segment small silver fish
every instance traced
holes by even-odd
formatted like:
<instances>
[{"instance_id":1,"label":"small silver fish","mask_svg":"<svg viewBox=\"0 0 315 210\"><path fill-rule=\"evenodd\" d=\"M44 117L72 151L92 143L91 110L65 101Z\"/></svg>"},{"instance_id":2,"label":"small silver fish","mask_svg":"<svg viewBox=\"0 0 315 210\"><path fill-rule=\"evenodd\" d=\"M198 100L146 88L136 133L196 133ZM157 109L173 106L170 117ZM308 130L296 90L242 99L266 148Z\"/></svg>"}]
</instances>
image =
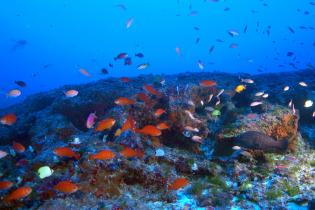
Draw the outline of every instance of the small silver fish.
<instances>
[{"instance_id":1,"label":"small silver fish","mask_svg":"<svg viewBox=\"0 0 315 210\"><path fill-rule=\"evenodd\" d=\"M206 109L204 110L211 112L215 110L213 107L208 106L204 108Z\"/></svg>"},{"instance_id":2,"label":"small silver fish","mask_svg":"<svg viewBox=\"0 0 315 210\"><path fill-rule=\"evenodd\" d=\"M315 117L315 110L312 115L312 117Z\"/></svg>"},{"instance_id":3,"label":"small silver fish","mask_svg":"<svg viewBox=\"0 0 315 210\"><path fill-rule=\"evenodd\" d=\"M253 84L255 82L251 79L241 79L241 82L249 84Z\"/></svg>"},{"instance_id":4,"label":"small silver fish","mask_svg":"<svg viewBox=\"0 0 315 210\"><path fill-rule=\"evenodd\" d=\"M288 105L288 107L290 107L291 108L293 103L292 100L293 99L291 99Z\"/></svg>"},{"instance_id":5,"label":"small silver fish","mask_svg":"<svg viewBox=\"0 0 315 210\"><path fill-rule=\"evenodd\" d=\"M233 146L232 149L235 150L241 150L241 147L239 146Z\"/></svg>"},{"instance_id":6,"label":"small silver fish","mask_svg":"<svg viewBox=\"0 0 315 210\"><path fill-rule=\"evenodd\" d=\"M189 105L194 106L195 106L195 103L191 100L189 100L188 103Z\"/></svg>"},{"instance_id":7,"label":"small silver fish","mask_svg":"<svg viewBox=\"0 0 315 210\"><path fill-rule=\"evenodd\" d=\"M203 63L199 60L197 64L198 64L198 67L202 70L205 68Z\"/></svg>"},{"instance_id":8,"label":"small silver fish","mask_svg":"<svg viewBox=\"0 0 315 210\"><path fill-rule=\"evenodd\" d=\"M199 130L198 128L194 128L190 126L185 126L185 128L183 129L193 132L197 132L198 134Z\"/></svg>"},{"instance_id":9,"label":"small silver fish","mask_svg":"<svg viewBox=\"0 0 315 210\"><path fill-rule=\"evenodd\" d=\"M309 86L304 82L302 81L298 83L300 84L298 85L305 87Z\"/></svg>"},{"instance_id":10,"label":"small silver fish","mask_svg":"<svg viewBox=\"0 0 315 210\"><path fill-rule=\"evenodd\" d=\"M202 99L200 102L203 107L204 105L204 103Z\"/></svg>"},{"instance_id":11,"label":"small silver fish","mask_svg":"<svg viewBox=\"0 0 315 210\"><path fill-rule=\"evenodd\" d=\"M291 88L289 86L285 86L283 90L286 91L287 91Z\"/></svg>"},{"instance_id":12,"label":"small silver fish","mask_svg":"<svg viewBox=\"0 0 315 210\"><path fill-rule=\"evenodd\" d=\"M224 91L224 89L221 89L217 96L215 97L219 97Z\"/></svg>"},{"instance_id":13,"label":"small silver fish","mask_svg":"<svg viewBox=\"0 0 315 210\"><path fill-rule=\"evenodd\" d=\"M193 136L191 139L196 142L201 143L202 143L202 139L203 141L202 137L198 136Z\"/></svg>"},{"instance_id":14,"label":"small silver fish","mask_svg":"<svg viewBox=\"0 0 315 210\"><path fill-rule=\"evenodd\" d=\"M263 96L265 93L263 92L258 92L254 95L257 97Z\"/></svg>"},{"instance_id":15,"label":"small silver fish","mask_svg":"<svg viewBox=\"0 0 315 210\"><path fill-rule=\"evenodd\" d=\"M307 108L314 106L313 105L313 101L311 100L307 100L306 102L305 100L304 107Z\"/></svg>"},{"instance_id":16,"label":"small silver fish","mask_svg":"<svg viewBox=\"0 0 315 210\"><path fill-rule=\"evenodd\" d=\"M212 99L214 95L212 93L209 97L208 102L209 103Z\"/></svg>"},{"instance_id":17,"label":"small silver fish","mask_svg":"<svg viewBox=\"0 0 315 210\"><path fill-rule=\"evenodd\" d=\"M263 102L257 101L253 102L249 105L252 107L258 106L262 104L263 104Z\"/></svg>"},{"instance_id":18,"label":"small silver fish","mask_svg":"<svg viewBox=\"0 0 315 210\"><path fill-rule=\"evenodd\" d=\"M294 116L296 113L296 112L294 104L292 105L292 109Z\"/></svg>"},{"instance_id":19,"label":"small silver fish","mask_svg":"<svg viewBox=\"0 0 315 210\"><path fill-rule=\"evenodd\" d=\"M269 96L269 94L263 94L262 97L264 98L268 98Z\"/></svg>"}]
</instances>

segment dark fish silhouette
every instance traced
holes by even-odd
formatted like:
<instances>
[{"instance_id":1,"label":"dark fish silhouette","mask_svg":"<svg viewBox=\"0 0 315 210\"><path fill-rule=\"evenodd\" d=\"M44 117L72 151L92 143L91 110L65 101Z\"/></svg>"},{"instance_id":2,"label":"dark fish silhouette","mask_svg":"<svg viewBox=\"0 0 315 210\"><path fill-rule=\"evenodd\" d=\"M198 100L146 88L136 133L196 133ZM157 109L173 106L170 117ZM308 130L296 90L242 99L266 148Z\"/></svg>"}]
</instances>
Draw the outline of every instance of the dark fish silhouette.
<instances>
[{"instance_id":1,"label":"dark fish silhouette","mask_svg":"<svg viewBox=\"0 0 315 210\"><path fill-rule=\"evenodd\" d=\"M28 43L26 40L17 40L19 41L15 41L15 43L11 49L13 51L15 51L26 46Z\"/></svg>"},{"instance_id":2,"label":"dark fish silhouette","mask_svg":"<svg viewBox=\"0 0 315 210\"><path fill-rule=\"evenodd\" d=\"M289 31L293 34L295 34L295 32L293 28L289 27L288 26Z\"/></svg>"},{"instance_id":3,"label":"dark fish silhouette","mask_svg":"<svg viewBox=\"0 0 315 210\"><path fill-rule=\"evenodd\" d=\"M136 53L135 56L141 58L145 57L144 56L144 54L142 53Z\"/></svg>"},{"instance_id":4,"label":"dark fish silhouette","mask_svg":"<svg viewBox=\"0 0 315 210\"><path fill-rule=\"evenodd\" d=\"M254 131L248 131L244 133L243 133L235 139L235 144L238 146L249 149L262 150L266 152L282 152L287 150L288 146L288 140L277 141L270 137L260 132Z\"/></svg>"},{"instance_id":5,"label":"dark fish silhouette","mask_svg":"<svg viewBox=\"0 0 315 210\"><path fill-rule=\"evenodd\" d=\"M244 29L244 33L246 33L247 32L248 26L246 25Z\"/></svg>"},{"instance_id":6,"label":"dark fish silhouette","mask_svg":"<svg viewBox=\"0 0 315 210\"><path fill-rule=\"evenodd\" d=\"M110 72L105 68L102 68L101 71L101 73L106 75L107 74Z\"/></svg>"},{"instance_id":7,"label":"dark fish silhouette","mask_svg":"<svg viewBox=\"0 0 315 210\"><path fill-rule=\"evenodd\" d=\"M23 81L14 81L15 84L21 87L25 87L28 85Z\"/></svg>"}]
</instances>

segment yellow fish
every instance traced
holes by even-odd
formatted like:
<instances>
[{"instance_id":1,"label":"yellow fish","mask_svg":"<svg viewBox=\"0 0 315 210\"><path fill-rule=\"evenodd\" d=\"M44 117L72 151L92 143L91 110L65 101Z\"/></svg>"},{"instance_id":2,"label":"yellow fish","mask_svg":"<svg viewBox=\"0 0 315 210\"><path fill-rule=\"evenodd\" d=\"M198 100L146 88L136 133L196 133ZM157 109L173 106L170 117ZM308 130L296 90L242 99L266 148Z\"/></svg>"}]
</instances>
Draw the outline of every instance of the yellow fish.
<instances>
[{"instance_id":1,"label":"yellow fish","mask_svg":"<svg viewBox=\"0 0 315 210\"><path fill-rule=\"evenodd\" d=\"M240 93L246 89L246 86L244 85L238 85L235 89L236 92L239 93Z\"/></svg>"}]
</instances>

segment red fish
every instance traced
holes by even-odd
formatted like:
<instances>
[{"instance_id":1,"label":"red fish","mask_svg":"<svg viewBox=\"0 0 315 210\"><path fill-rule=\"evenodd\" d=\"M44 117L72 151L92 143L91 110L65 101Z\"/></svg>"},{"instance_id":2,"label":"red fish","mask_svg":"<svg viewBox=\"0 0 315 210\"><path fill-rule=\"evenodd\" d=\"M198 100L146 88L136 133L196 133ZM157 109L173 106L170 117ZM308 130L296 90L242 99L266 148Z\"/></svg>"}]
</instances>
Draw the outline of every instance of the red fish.
<instances>
[{"instance_id":1,"label":"red fish","mask_svg":"<svg viewBox=\"0 0 315 210\"><path fill-rule=\"evenodd\" d=\"M22 92L21 91L17 89L12 89L14 90L10 90L7 94L7 96L12 98L16 98L20 96L21 96Z\"/></svg>"},{"instance_id":2,"label":"red fish","mask_svg":"<svg viewBox=\"0 0 315 210\"><path fill-rule=\"evenodd\" d=\"M150 102L150 100L149 96L142 92L141 92L137 94L137 99L146 103Z\"/></svg>"},{"instance_id":3,"label":"red fish","mask_svg":"<svg viewBox=\"0 0 315 210\"><path fill-rule=\"evenodd\" d=\"M157 127L160 131L161 130L166 130L170 128L169 125L164 122L160 123L157 125Z\"/></svg>"},{"instance_id":4,"label":"red fish","mask_svg":"<svg viewBox=\"0 0 315 210\"><path fill-rule=\"evenodd\" d=\"M69 90L65 92L66 97L71 98L75 97L80 93L76 90Z\"/></svg>"},{"instance_id":5,"label":"red fish","mask_svg":"<svg viewBox=\"0 0 315 210\"><path fill-rule=\"evenodd\" d=\"M160 108L156 110L154 114L156 117L159 117L163 114L167 112L163 109Z\"/></svg>"},{"instance_id":6,"label":"red fish","mask_svg":"<svg viewBox=\"0 0 315 210\"><path fill-rule=\"evenodd\" d=\"M63 193L70 194L74 193L79 190L78 186L70 181L63 181L59 182L56 186L55 184L54 189Z\"/></svg>"},{"instance_id":7,"label":"red fish","mask_svg":"<svg viewBox=\"0 0 315 210\"><path fill-rule=\"evenodd\" d=\"M21 187L17 189L12 192L7 196L6 195L5 200L6 202L10 202L12 201L21 199L27 196L32 193L32 188L28 187Z\"/></svg>"},{"instance_id":8,"label":"red fish","mask_svg":"<svg viewBox=\"0 0 315 210\"><path fill-rule=\"evenodd\" d=\"M123 132L130 129L130 130L135 131L136 127L135 128L136 124L136 123L131 115L129 115L127 119L123 125L121 129L121 132Z\"/></svg>"},{"instance_id":9,"label":"red fish","mask_svg":"<svg viewBox=\"0 0 315 210\"><path fill-rule=\"evenodd\" d=\"M14 114L8 114L0 118L0 122L1 124L11 126L16 123L17 119L16 115Z\"/></svg>"},{"instance_id":10,"label":"red fish","mask_svg":"<svg viewBox=\"0 0 315 210\"><path fill-rule=\"evenodd\" d=\"M147 91L153 95L158 96L162 94L153 87L154 86L148 85L144 85L144 87L143 88Z\"/></svg>"},{"instance_id":11,"label":"red fish","mask_svg":"<svg viewBox=\"0 0 315 210\"><path fill-rule=\"evenodd\" d=\"M87 119L86 123L86 127L89 129L90 129L94 126L95 122L95 121L97 117L95 113L90 113Z\"/></svg>"},{"instance_id":12,"label":"red fish","mask_svg":"<svg viewBox=\"0 0 315 210\"><path fill-rule=\"evenodd\" d=\"M116 123L115 119L111 118L109 118L104 120L103 120L99 122L95 130L96 131L98 132L103 131L107 129L111 129L114 125Z\"/></svg>"},{"instance_id":13,"label":"red fish","mask_svg":"<svg viewBox=\"0 0 315 210\"><path fill-rule=\"evenodd\" d=\"M0 190L6 190L12 187L13 185L13 183L9 181L0 181Z\"/></svg>"},{"instance_id":14,"label":"red fish","mask_svg":"<svg viewBox=\"0 0 315 210\"><path fill-rule=\"evenodd\" d=\"M115 104L123 106L127 105L131 105L135 104L135 101L134 100L123 97L118 98L116 101L115 99Z\"/></svg>"},{"instance_id":15,"label":"red fish","mask_svg":"<svg viewBox=\"0 0 315 210\"><path fill-rule=\"evenodd\" d=\"M204 81L200 81L199 85L200 83L200 86L207 87L212 87L218 84L214 81L210 80L202 80Z\"/></svg>"},{"instance_id":16,"label":"red fish","mask_svg":"<svg viewBox=\"0 0 315 210\"><path fill-rule=\"evenodd\" d=\"M124 59L128 57L128 54L126 53L121 53L117 55L114 59L115 60Z\"/></svg>"},{"instance_id":17,"label":"red fish","mask_svg":"<svg viewBox=\"0 0 315 210\"><path fill-rule=\"evenodd\" d=\"M57 148L54 150L54 154L60 157L63 157L74 158L78 160L80 157L81 156L77 153L76 153L71 149L67 147L59 147L61 148Z\"/></svg>"},{"instance_id":18,"label":"red fish","mask_svg":"<svg viewBox=\"0 0 315 210\"><path fill-rule=\"evenodd\" d=\"M148 125L146 126L141 129L136 129L136 132L146 135L149 135L154 137L155 136L159 136L161 135L161 131L155 126L151 125Z\"/></svg>"},{"instance_id":19,"label":"red fish","mask_svg":"<svg viewBox=\"0 0 315 210\"><path fill-rule=\"evenodd\" d=\"M125 147L120 153L123 157L128 158L138 157L143 158L144 156L144 152L140 150L133 149L129 147Z\"/></svg>"},{"instance_id":20,"label":"red fish","mask_svg":"<svg viewBox=\"0 0 315 210\"><path fill-rule=\"evenodd\" d=\"M80 70L79 70L81 74L87 77L92 77L92 76L86 69L80 68Z\"/></svg>"},{"instance_id":21,"label":"red fish","mask_svg":"<svg viewBox=\"0 0 315 210\"><path fill-rule=\"evenodd\" d=\"M121 77L120 80L122 82L127 83L131 81L128 77Z\"/></svg>"},{"instance_id":22,"label":"red fish","mask_svg":"<svg viewBox=\"0 0 315 210\"><path fill-rule=\"evenodd\" d=\"M15 151L15 152L19 153L23 153L25 151L25 147L20 143L14 141L13 144L13 148Z\"/></svg>"},{"instance_id":23,"label":"red fish","mask_svg":"<svg viewBox=\"0 0 315 210\"><path fill-rule=\"evenodd\" d=\"M116 154L110 150L104 150L100 152L99 153L90 155L89 158L91 160L97 160L95 159L102 160L109 160L115 158Z\"/></svg>"},{"instance_id":24,"label":"red fish","mask_svg":"<svg viewBox=\"0 0 315 210\"><path fill-rule=\"evenodd\" d=\"M179 178L175 180L170 184L168 186L168 190L177 190L186 186L190 183L189 182L186 178Z\"/></svg>"}]
</instances>

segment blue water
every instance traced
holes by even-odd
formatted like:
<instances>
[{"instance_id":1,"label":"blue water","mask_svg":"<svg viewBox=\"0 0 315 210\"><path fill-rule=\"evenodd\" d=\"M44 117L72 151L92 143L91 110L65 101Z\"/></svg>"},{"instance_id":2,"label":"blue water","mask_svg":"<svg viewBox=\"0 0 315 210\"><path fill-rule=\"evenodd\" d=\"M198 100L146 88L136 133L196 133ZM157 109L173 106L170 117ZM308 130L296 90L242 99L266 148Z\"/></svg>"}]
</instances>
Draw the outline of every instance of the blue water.
<instances>
[{"instance_id":1,"label":"blue water","mask_svg":"<svg viewBox=\"0 0 315 210\"><path fill-rule=\"evenodd\" d=\"M92 1L78 0L37 1L33 0L12 0L1 3L2 9L0 16L0 59L1 75L0 79L1 107L18 102L30 94L51 89L65 84L84 83L108 77L133 76L140 74L178 73L188 71L201 71L198 67L197 63L200 59L205 66L204 71L246 72L253 73L287 71L307 68L308 65L314 65L315 31L311 27L315 27L315 7L311 1L292 0L288 1L281 0L275 1L247 0L240 1L224 0L217 1L191 0L161 0L157 1L135 0L96 0ZM28 86L22 90L22 97L15 99L7 98L5 94L8 90L18 87L13 83L16 79L26 82ZM124 66L122 61L114 62L113 57L122 52L127 52L132 58L133 66ZM94 76L89 79L78 72L80 67L87 69ZM137 70L136 66L142 63L150 63L149 68L141 71ZM231 28L239 32L239 36L233 38L227 33ZM131 18L135 19L132 26L126 30L126 21ZM109 74L104 76L100 72L101 68L108 68ZM234 42L239 46L235 50L228 47ZM144 58L138 58L133 55L140 52L144 54ZM175 47L181 48L181 56L176 55ZM120 4L124 4L126 11L116 6ZM209 53L211 46L215 46L213 52ZM287 52L293 52L293 56L287 56ZM296 33L291 33L288 27L292 28ZM109 62L113 64L114 68L108 67ZM266 34L269 26L270 35ZM247 33L243 32L247 25ZM198 26L199 32L193 28ZM22 39L23 45L18 44ZM225 42L218 42L217 38ZM195 44L198 37L199 43Z\"/></svg>"}]
</instances>

